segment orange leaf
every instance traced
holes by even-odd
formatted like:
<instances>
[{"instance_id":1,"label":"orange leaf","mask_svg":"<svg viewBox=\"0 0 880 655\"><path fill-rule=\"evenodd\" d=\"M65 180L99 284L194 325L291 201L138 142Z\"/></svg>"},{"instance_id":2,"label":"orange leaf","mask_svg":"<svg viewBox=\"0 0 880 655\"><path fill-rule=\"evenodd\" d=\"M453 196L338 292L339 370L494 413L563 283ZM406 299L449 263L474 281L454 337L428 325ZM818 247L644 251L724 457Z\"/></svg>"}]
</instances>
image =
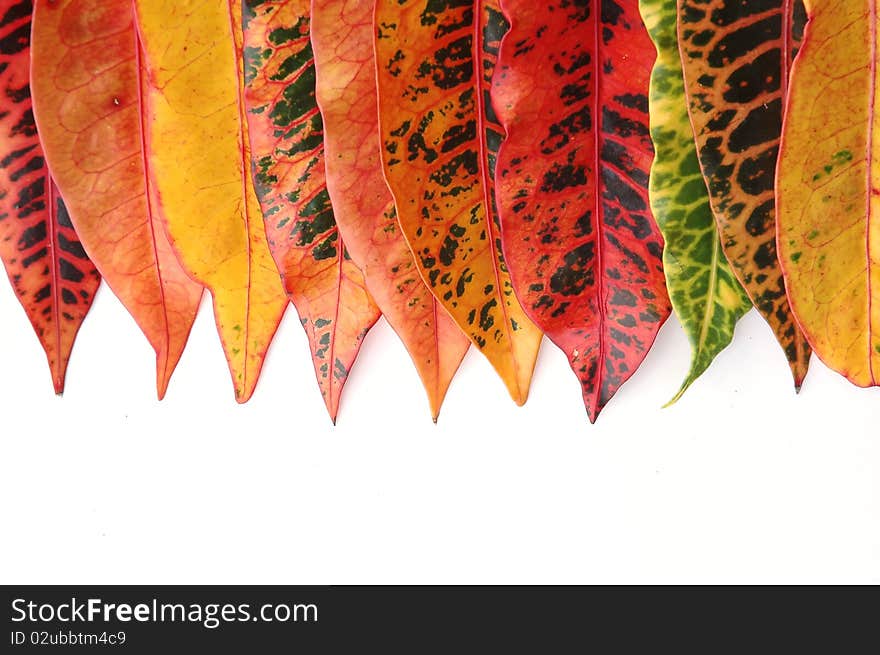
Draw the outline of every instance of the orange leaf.
<instances>
[{"instance_id":1,"label":"orange leaf","mask_svg":"<svg viewBox=\"0 0 880 655\"><path fill-rule=\"evenodd\" d=\"M529 320L517 300L503 259L493 185L495 154L503 134L487 101L500 38L507 27L496 1L441 3L425 0L378 0L376 4L378 90L384 169L398 209L400 223L426 284L462 329L492 363L518 404L525 402L542 333Z\"/></svg>"},{"instance_id":2,"label":"orange leaf","mask_svg":"<svg viewBox=\"0 0 880 655\"><path fill-rule=\"evenodd\" d=\"M328 411L335 422L342 390L365 335L380 315L367 289L361 272L347 254L346 247L339 237L325 179L322 120L315 101L315 69L309 38L309 0L276 1L244 0L246 89L245 101L253 149L255 179L272 253L309 337L315 370Z\"/></svg>"},{"instance_id":3,"label":"orange leaf","mask_svg":"<svg viewBox=\"0 0 880 655\"><path fill-rule=\"evenodd\" d=\"M144 144L142 89L144 72L130 4L113 0L36 0L32 49L32 88L35 117L50 169L69 209L71 219L85 249L108 284L139 325L157 353L157 382L159 398L163 397L171 375L183 351L198 308L202 289L188 278L175 257L160 223L159 213L150 200L148 170Z\"/></svg>"},{"instance_id":4,"label":"orange leaf","mask_svg":"<svg viewBox=\"0 0 880 655\"><path fill-rule=\"evenodd\" d=\"M375 78L373 11L371 3L350 4L344 0L312 0L311 39L315 55L317 79L317 99L323 116L325 135L327 182L339 229L354 260L363 271L368 288L388 321L406 346L427 391L434 419L438 414L449 385L470 343L422 282L412 254L398 225L393 199L383 178L377 112L378 100Z\"/></svg>"}]
</instances>

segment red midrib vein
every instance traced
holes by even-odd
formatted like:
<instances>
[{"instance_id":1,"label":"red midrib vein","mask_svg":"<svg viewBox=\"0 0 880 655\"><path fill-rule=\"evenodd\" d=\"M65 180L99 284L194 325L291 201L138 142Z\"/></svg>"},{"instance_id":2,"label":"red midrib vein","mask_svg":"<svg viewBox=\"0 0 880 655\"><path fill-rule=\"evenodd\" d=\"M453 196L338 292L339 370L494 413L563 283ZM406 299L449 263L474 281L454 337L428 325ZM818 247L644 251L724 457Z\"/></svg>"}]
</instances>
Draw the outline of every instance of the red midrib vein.
<instances>
[{"instance_id":1,"label":"red midrib vein","mask_svg":"<svg viewBox=\"0 0 880 655\"><path fill-rule=\"evenodd\" d=\"M792 63L793 41L792 31L793 11L791 0L783 0L781 17L782 27L781 80L781 98L782 106L785 107L787 103L790 73Z\"/></svg>"},{"instance_id":2,"label":"red midrib vein","mask_svg":"<svg viewBox=\"0 0 880 655\"><path fill-rule=\"evenodd\" d=\"M168 368L170 360L170 332L168 312L165 296L165 292L157 244L156 224L151 194L149 158L147 156L147 148L144 117L145 105L143 94L144 84L142 54L142 44L137 29L133 29L134 35L136 58L138 94L138 104L139 138L145 184L145 193L147 209L147 217L151 232L151 247L156 268L156 273L163 320L163 329L165 338L164 347L164 360L162 364L162 377L161 382L163 386L167 382ZM134 18L134 5L132 4L132 14Z\"/></svg>"},{"instance_id":3,"label":"red midrib vein","mask_svg":"<svg viewBox=\"0 0 880 655\"><path fill-rule=\"evenodd\" d=\"M56 348L55 359L52 367L53 381L56 387L56 392L60 389L63 382L61 375L63 368L63 361L61 329L60 323L62 316L60 305L60 263L57 249L56 232L58 228L57 219L57 210L58 192L53 179L46 168L46 176L48 183L48 223L47 227L48 245L51 260L50 279L52 294L52 306L53 328Z\"/></svg>"},{"instance_id":4,"label":"red midrib vein","mask_svg":"<svg viewBox=\"0 0 880 655\"><path fill-rule=\"evenodd\" d=\"M338 410L338 403L333 392L335 377L335 363L336 359L335 352L338 324L342 294L342 286L344 282L344 274L343 270L344 260L344 245L337 228L337 246L338 269L337 274L336 297L333 322L331 326L331 333L329 349L328 371L329 381L328 393L330 394L328 400L330 411L332 415L332 420L335 426ZM346 379L348 372L346 368Z\"/></svg>"},{"instance_id":5,"label":"red midrib vein","mask_svg":"<svg viewBox=\"0 0 880 655\"><path fill-rule=\"evenodd\" d=\"M599 10L596 2L591 13L594 26L594 47L591 59L594 71L592 105L591 112L596 136L595 141L593 174L595 179L594 192L594 218L596 251L594 260L595 264L597 285L597 303L599 323L599 344L597 378L594 390L594 399L593 412L598 412L605 372L606 314L607 316L604 279L604 249L602 241L602 225L601 206L599 189L602 182L601 167L602 129L600 111L601 68L600 55L601 31Z\"/></svg>"}]
</instances>

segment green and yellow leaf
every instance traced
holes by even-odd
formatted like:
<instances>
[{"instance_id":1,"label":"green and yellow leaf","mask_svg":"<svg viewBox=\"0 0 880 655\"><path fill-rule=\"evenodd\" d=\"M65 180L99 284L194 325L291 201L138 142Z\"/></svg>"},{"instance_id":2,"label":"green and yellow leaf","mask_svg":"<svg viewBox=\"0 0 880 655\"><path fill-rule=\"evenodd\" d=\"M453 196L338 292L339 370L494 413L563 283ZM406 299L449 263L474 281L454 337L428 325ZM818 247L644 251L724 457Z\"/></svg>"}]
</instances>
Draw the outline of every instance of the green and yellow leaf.
<instances>
[{"instance_id":1,"label":"green and yellow leaf","mask_svg":"<svg viewBox=\"0 0 880 655\"><path fill-rule=\"evenodd\" d=\"M676 0L640 0L641 13L658 53L650 84L650 113L651 133L656 153L649 184L651 206L665 240L663 260L667 284L673 308L687 335L693 351L690 369L679 391L671 402L677 400L732 340L736 322L752 306L725 258L709 202L709 195L699 164L693 131L688 114L676 28Z\"/></svg>"}]
</instances>

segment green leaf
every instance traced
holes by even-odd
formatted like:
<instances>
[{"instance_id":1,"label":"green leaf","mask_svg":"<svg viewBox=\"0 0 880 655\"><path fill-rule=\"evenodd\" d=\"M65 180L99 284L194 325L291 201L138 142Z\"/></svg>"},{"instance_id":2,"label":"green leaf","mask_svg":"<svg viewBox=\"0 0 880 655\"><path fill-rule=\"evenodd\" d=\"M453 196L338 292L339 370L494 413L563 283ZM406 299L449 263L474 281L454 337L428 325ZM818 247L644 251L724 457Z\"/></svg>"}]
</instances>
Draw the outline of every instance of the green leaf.
<instances>
[{"instance_id":1,"label":"green leaf","mask_svg":"<svg viewBox=\"0 0 880 655\"><path fill-rule=\"evenodd\" d=\"M650 126L656 154L650 177L649 192L652 209L666 243L663 258L667 284L674 311L685 330L692 347L692 359L690 369L680 389L669 404L674 403L709 366L717 354L729 344L733 337L736 321L750 309L751 303L731 270L723 252L709 201L709 194L699 165L693 131L688 115L681 60L677 41L675 0L640 0L640 11L659 54L652 73L650 88Z\"/></svg>"}]
</instances>

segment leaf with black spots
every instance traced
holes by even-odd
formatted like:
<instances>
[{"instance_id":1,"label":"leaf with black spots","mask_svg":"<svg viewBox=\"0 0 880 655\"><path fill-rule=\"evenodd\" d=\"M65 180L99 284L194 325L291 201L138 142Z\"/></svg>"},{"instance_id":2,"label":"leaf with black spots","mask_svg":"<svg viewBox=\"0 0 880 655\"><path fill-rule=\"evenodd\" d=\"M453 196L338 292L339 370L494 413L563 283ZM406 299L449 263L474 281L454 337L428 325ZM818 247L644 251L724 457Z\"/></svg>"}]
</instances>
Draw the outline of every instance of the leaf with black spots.
<instances>
[{"instance_id":1,"label":"leaf with black spots","mask_svg":"<svg viewBox=\"0 0 880 655\"><path fill-rule=\"evenodd\" d=\"M648 205L648 177L653 155L648 124L648 82L655 55L634 0L576 3L559 0L537 3L530 0L505 0L504 7L512 26L502 45L492 91L494 105L507 134L498 154L498 197L505 257L516 293L529 316L565 353L581 384L584 402L591 422L641 363L670 311L661 261L663 242Z\"/></svg>"},{"instance_id":2,"label":"leaf with black spots","mask_svg":"<svg viewBox=\"0 0 880 655\"><path fill-rule=\"evenodd\" d=\"M325 136L327 184L338 226L353 260L362 269L367 286L386 319L405 345L418 371L429 398L432 414L436 421L447 390L470 343L424 284L417 270L415 261L398 224L393 199L383 177L380 151L381 143L376 115L378 102L375 78L373 8L371 2L352 5L345 0L312 0L311 39L315 54L318 103L323 117Z\"/></svg>"},{"instance_id":3,"label":"leaf with black spots","mask_svg":"<svg viewBox=\"0 0 880 655\"><path fill-rule=\"evenodd\" d=\"M527 398L541 335L517 300L503 256L493 183L495 158L503 132L494 115L489 97L498 48L507 26L497 1L378 0L376 4L376 46L380 125L384 171L398 211L398 219L426 285L469 338L489 360L519 405Z\"/></svg>"},{"instance_id":4,"label":"leaf with black spots","mask_svg":"<svg viewBox=\"0 0 880 655\"><path fill-rule=\"evenodd\" d=\"M329 413L335 423L343 387L365 336L380 314L366 287L363 274L349 256L337 225L326 180L323 123L316 101L314 59L310 41L309 0L244 0L245 106L252 149L254 179L265 222L268 243L287 292L296 307L309 338L316 376Z\"/></svg>"},{"instance_id":5,"label":"leaf with black spots","mask_svg":"<svg viewBox=\"0 0 880 655\"><path fill-rule=\"evenodd\" d=\"M803 30L803 5L796 0L764 0L744 3L740 0L678 0L678 20L681 52L689 112L694 129L700 163L708 187L712 208L720 231L723 251L752 302L772 328L788 359L797 389L808 371L811 350L795 320L788 301L776 247L775 175L784 107L792 61Z\"/></svg>"},{"instance_id":6,"label":"leaf with black spots","mask_svg":"<svg viewBox=\"0 0 880 655\"><path fill-rule=\"evenodd\" d=\"M29 84L32 0L17 0L0 5L0 88L3 100L0 104L0 219L0 255L14 289L46 353L56 394L63 392L68 362L77 333L89 309L100 282L100 276L81 245L56 186L49 173L34 121Z\"/></svg>"}]
</instances>

